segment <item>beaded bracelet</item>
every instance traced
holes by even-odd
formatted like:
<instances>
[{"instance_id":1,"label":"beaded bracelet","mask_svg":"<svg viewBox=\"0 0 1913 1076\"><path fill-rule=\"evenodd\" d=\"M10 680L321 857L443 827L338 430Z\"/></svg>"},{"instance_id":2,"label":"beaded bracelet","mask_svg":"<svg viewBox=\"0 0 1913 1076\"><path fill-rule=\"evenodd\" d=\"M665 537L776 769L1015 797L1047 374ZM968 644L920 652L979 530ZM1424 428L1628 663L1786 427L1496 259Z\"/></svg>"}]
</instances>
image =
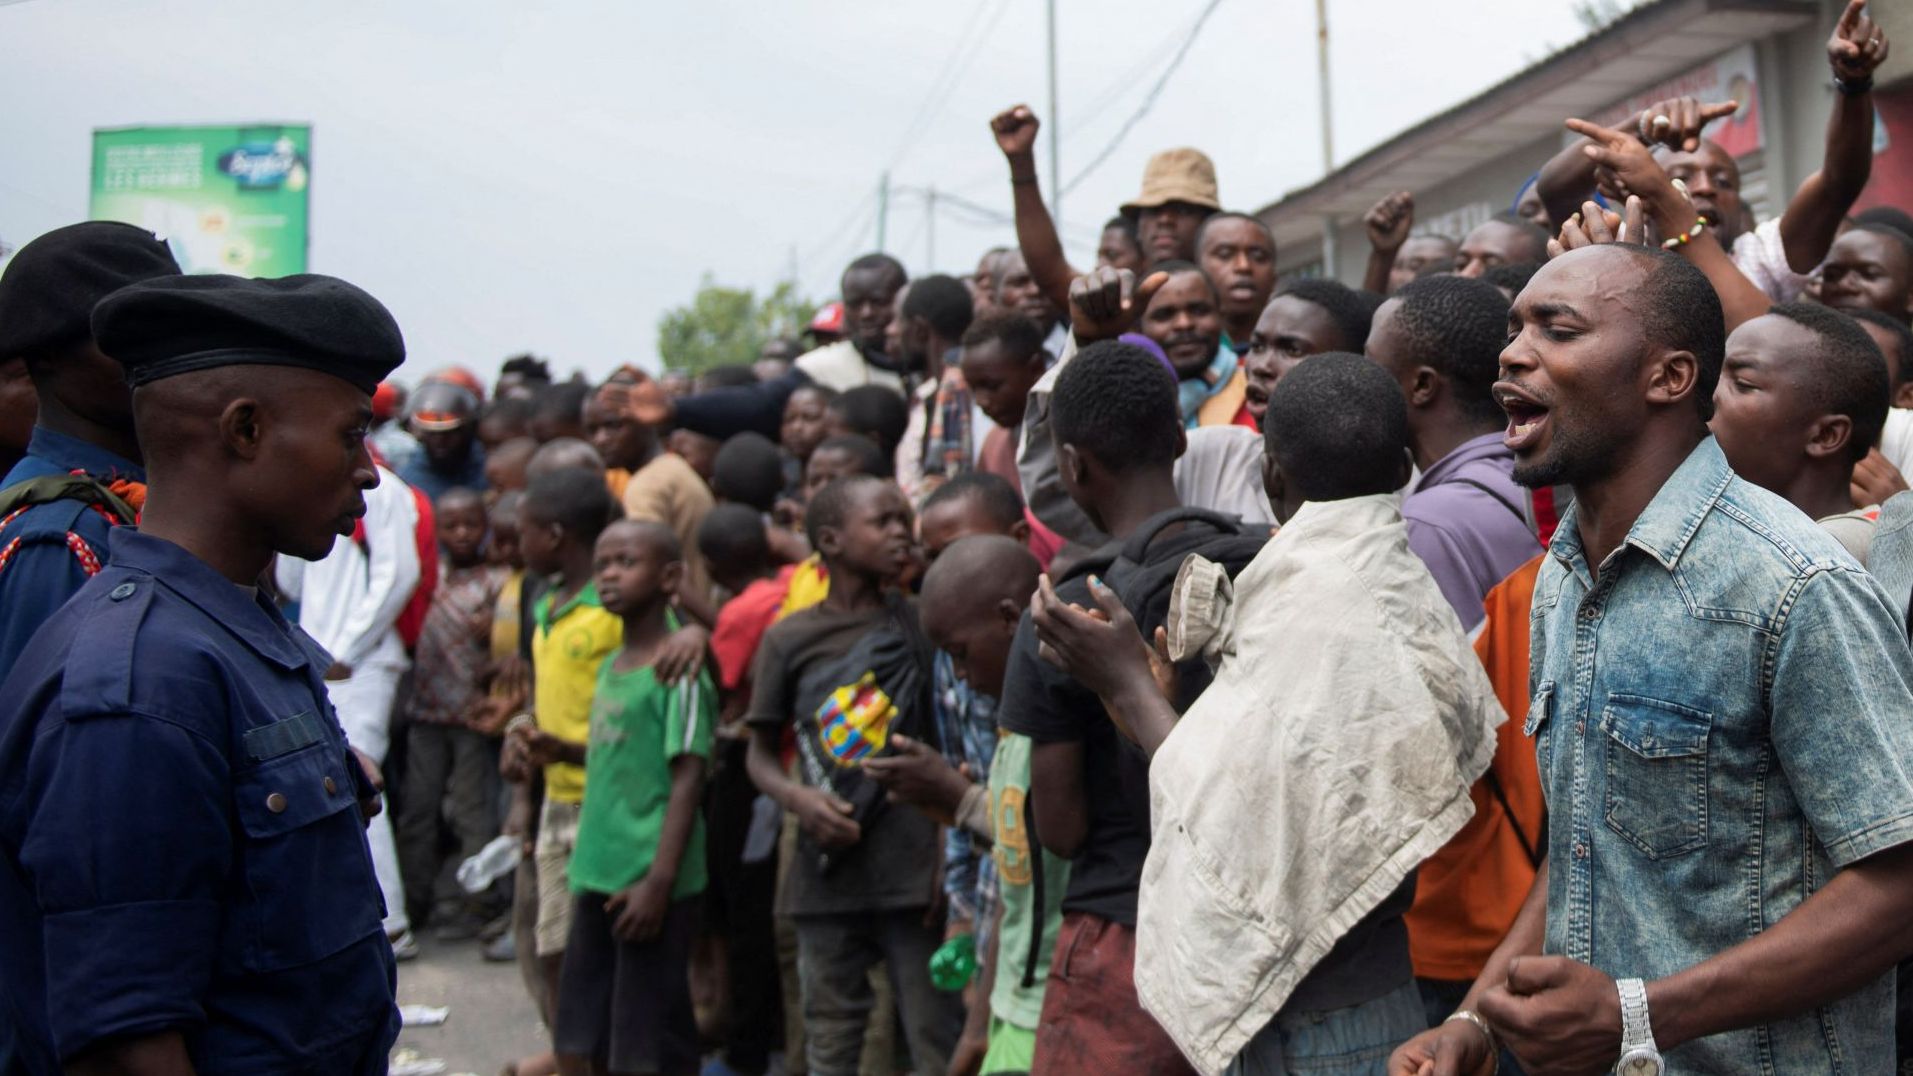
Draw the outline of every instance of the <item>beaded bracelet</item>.
<instances>
[{"instance_id":1,"label":"beaded bracelet","mask_svg":"<svg viewBox=\"0 0 1913 1076\"><path fill-rule=\"evenodd\" d=\"M1706 224L1704 218L1699 218L1689 231L1669 238L1663 241L1662 245L1665 250L1674 250L1690 242L1704 232Z\"/></svg>"}]
</instances>

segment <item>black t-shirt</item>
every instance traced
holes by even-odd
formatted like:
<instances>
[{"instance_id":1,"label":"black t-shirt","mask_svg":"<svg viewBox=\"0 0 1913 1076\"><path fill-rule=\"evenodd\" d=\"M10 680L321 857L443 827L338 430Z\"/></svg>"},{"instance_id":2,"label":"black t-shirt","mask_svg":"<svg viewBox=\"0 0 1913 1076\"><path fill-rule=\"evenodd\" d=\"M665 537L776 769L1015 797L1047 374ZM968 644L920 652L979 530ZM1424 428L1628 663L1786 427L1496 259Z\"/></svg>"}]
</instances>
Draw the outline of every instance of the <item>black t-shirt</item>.
<instances>
[{"instance_id":1,"label":"black t-shirt","mask_svg":"<svg viewBox=\"0 0 1913 1076\"><path fill-rule=\"evenodd\" d=\"M798 916L926 907L932 900L941 850L935 824L914 808L885 806L864 822L862 840L849 850L832 853L830 868L825 870L816 845L807 834L799 834L797 854L780 897L779 914ZM897 614L915 619L914 605L893 596L889 608L857 612L841 612L817 606L796 613L770 627L763 636L752 668L752 696L746 720L752 726L781 729L795 721L811 721L825 700L841 687L842 658L867 634L888 625ZM932 716L899 714L892 722L912 721L920 727L934 727ZM801 759L795 775L805 785L814 784Z\"/></svg>"},{"instance_id":2,"label":"black t-shirt","mask_svg":"<svg viewBox=\"0 0 1913 1076\"><path fill-rule=\"evenodd\" d=\"M998 711L999 724L1010 731L1029 736L1037 745L1074 741L1083 743L1084 789L1088 811L1088 831L1073 863L1063 910L1084 912L1125 925L1134 925L1141 872L1149 846L1148 760L1139 747L1118 735L1098 697L1039 656L1033 624L1026 611L1013 642ZM1149 547L1146 562L1179 561L1216 534L1212 529L1193 527L1157 538ZM1213 678L1205 663L1198 659L1180 665L1178 712L1187 708ZM1058 598L1085 608L1096 607L1083 574L1056 585ZM1152 636L1158 621L1144 617L1137 620L1145 636Z\"/></svg>"}]
</instances>

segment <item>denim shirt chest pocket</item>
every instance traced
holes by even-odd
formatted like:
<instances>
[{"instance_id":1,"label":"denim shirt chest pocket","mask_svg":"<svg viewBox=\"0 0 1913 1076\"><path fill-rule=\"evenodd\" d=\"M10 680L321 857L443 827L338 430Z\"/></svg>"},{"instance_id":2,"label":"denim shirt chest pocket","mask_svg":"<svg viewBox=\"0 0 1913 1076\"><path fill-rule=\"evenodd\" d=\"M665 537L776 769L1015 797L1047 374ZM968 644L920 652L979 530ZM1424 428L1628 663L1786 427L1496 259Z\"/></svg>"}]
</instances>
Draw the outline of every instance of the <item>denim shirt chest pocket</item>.
<instances>
[{"instance_id":1,"label":"denim shirt chest pocket","mask_svg":"<svg viewBox=\"0 0 1913 1076\"><path fill-rule=\"evenodd\" d=\"M237 964L252 972L271 972L310 963L341 951L378 927L381 913L372 876L354 784L346 769L348 752L318 712L308 710L247 729L242 738L247 766L234 775L234 806L241 833L241 878L245 894L238 917Z\"/></svg>"},{"instance_id":2,"label":"denim shirt chest pocket","mask_svg":"<svg viewBox=\"0 0 1913 1076\"><path fill-rule=\"evenodd\" d=\"M1649 858L1659 860L1687 854L1706 847L1709 827L1709 738L1714 718L1710 712L1660 699L1616 692L1609 694L1599 724L1605 735L1605 788L1603 809L1606 826Z\"/></svg>"}]
</instances>

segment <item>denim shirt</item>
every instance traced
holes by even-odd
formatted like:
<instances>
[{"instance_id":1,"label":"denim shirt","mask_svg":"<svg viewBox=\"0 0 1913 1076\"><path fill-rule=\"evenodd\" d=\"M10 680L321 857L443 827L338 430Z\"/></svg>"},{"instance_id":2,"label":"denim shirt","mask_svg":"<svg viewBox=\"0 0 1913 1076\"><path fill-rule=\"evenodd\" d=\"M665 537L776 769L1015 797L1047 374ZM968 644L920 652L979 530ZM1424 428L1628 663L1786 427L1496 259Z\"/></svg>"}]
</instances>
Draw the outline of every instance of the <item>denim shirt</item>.
<instances>
[{"instance_id":1,"label":"denim shirt","mask_svg":"<svg viewBox=\"0 0 1913 1076\"><path fill-rule=\"evenodd\" d=\"M1592 579L1571 508L1557 531L1536 585L1532 610L1533 696L1528 722L1550 811L1546 951L1590 964L1611 976L1653 980L1693 966L1773 926L1848 865L1913 837L1913 663L1899 619L1877 584L1813 521L1778 497L1737 478L1710 437L1671 476ZM1848 998L1792 1017L1691 1042L1668 1053L1668 1072L1879 1073L1894 1067L1891 971Z\"/></svg>"}]
</instances>

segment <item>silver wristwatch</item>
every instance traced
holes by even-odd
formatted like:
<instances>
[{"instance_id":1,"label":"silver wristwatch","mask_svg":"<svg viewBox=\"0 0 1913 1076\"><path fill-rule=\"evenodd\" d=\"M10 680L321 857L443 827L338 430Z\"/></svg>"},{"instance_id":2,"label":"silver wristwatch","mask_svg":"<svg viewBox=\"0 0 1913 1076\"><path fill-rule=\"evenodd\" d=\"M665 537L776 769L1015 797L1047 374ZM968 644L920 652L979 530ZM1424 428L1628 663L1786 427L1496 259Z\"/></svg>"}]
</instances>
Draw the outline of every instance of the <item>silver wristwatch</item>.
<instances>
[{"instance_id":1,"label":"silver wristwatch","mask_svg":"<svg viewBox=\"0 0 1913 1076\"><path fill-rule=\"evenodd\" d=\"M1623 1022L1621 1054L1615 1068L1616 1076L1663 1076L1664 1063L1653 1036L1650 1023L1645 985L1642 979L1622 979L1617 982Z\"/></svg>"}]
</instances>

